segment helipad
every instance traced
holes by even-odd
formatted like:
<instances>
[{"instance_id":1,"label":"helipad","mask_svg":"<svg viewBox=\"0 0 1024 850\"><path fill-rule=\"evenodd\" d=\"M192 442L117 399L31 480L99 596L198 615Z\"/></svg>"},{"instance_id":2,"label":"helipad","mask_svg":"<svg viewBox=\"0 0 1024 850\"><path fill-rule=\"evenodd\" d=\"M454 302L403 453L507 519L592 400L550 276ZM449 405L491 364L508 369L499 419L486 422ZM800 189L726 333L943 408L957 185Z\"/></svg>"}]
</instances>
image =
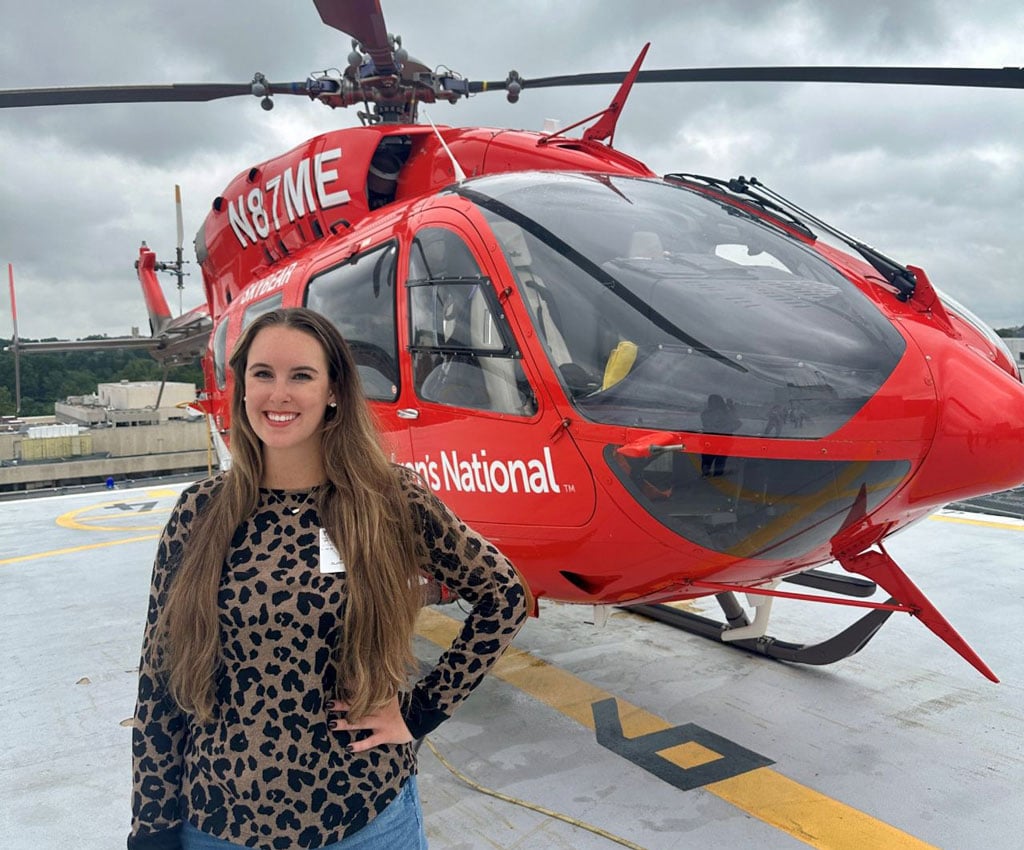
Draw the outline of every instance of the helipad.
<instances>
[{"instance_id":1,"label":"helipad","mask_svg":"<svg viewBox=\"0 0 1024 850\"><path fill-rule=\"evenodd\" d=\"M888 549L1003 681L992 685L910 617L894 616L859 655L827 668L802 667L766 660L617 611L598 629L589 609L545 604L496 671L457 715L433 733L421 751L421 789L432 850L635 847L655 850L694 847L945 848L949 850L1011 850L1020 846L1024 827L1024 666L1021 615L1024 592L1024 522L972 514L942 514L893 539ZM0 637L4 650L0 695L0 830L6 850L122 847L128 828L130 761L128 720L133 712L136 666L155 540L181 485L0 503ZM812 641L827 637L857 616L831 607L779 601L770 630L783 639ZM432 659L457 628L457 607L426 610L416 648L424 663Z\"/></svg>"}]
</instances>

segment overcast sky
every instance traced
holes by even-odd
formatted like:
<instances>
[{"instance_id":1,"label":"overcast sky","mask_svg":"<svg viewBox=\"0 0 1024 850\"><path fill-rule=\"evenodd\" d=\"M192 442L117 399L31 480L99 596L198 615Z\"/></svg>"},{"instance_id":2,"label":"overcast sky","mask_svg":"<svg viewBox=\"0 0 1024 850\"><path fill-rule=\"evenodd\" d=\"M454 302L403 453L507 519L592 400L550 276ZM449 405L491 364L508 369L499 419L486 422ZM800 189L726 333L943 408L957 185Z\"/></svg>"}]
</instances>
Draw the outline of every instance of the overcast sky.
<instances>
[{"instance_id":1,"label":"overcast sky","mask_svg":"<svg viewBox=\"0 0 1024 850\"><path fill-rule=\"evenodd\" d=\"M752 175L822 218L903 262L923 267L934 282L996 327L1024 324L1024 277L1020 260L1024 190L1024 91L766 83L637 86L619 123L614 143L658 172L687 171L724 177ZM184 196L186 251L210 204L234 175L324 130L359 124L354 111L332 111L301 98L280 97L269 114L252 97L201 104L70 106L0 111L0 263L15 265L21 336L119 335L148 322L132 266L143 239L164 259L174 259L173 185L180 183ZM521 0L517 2L384 0L386 20L411 55L430 67L445 65L472 79L502 79L513 67L525 77L626 69L647 40L653 42L644 68L816 64L913 65L997 67L1024 65L1024 5L1017 0L890 0L788 0L719 0L713 3L678 0ZM311 71L344 66L349 39L322 24L313 3L300 0L177 0L169 3L38 0L5 11L0 36L0 88L70 85L248 81L257 70L274 80L301 80ZM547 117L569 124L606 106L614 88L526 91L514 107L499 92L429 110L436 123L540 128ZM193 263L184 294L185 310L202 300L199 270ZM12 333L5 286L0 297L0 338ZM175 313L179 297L168 276L164 288Z\"/></svg>"}]
</instances>

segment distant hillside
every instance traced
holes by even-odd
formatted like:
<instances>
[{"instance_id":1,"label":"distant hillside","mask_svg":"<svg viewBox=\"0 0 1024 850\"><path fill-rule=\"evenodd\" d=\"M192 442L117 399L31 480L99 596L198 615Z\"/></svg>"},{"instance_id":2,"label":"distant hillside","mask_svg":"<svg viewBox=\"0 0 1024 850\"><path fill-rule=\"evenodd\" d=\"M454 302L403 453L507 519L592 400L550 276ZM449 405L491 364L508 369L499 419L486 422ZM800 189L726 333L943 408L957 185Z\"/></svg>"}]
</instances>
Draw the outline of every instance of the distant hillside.
<instances>
[{"instance_id":1,"label":"distant hillside","mask_svg":"<svg viewBox=\"0 0 1024 850\"><path fill-rule=\"evenodd\" d=\"M96 392L97 384L124 380L135 381L161 380L162 370L158 363L144 351L79 351L59 353L23 354L21 358L21 374L22 416L52 415L54 403L71 395L84 395ZM13 353L1 350L10 344L10 339L0 338L0 415L13 415L15 411L15 378ZM194 365L175 367L169 371L168 380L192 383L202 386L202 371L197 360Z\"/></svg>"},{"instance_id":2,"label":"distant hillside","mask_svg":"<svg viewBox=\"0 0 1024 850\"><path fill-rule=\"evenodd\" d=\"M54 402L72 395L83 395L95 392L97 384L125 380L136 381L161 380L161 368L148 353L136 351L83 351L62 353L23 355L21 359L22 415L52 415ZM0 415L13 415L15 411L15 386L13 353L1 350L10 343L10 339L0 338ZM169 373L168 380L188 382L201 386L204 380L197 360L194 365L172 368ZM998 335L1005 338L1024 338L1024 325L1016 327L995 329Z\"/></svg>"}]
</instances>

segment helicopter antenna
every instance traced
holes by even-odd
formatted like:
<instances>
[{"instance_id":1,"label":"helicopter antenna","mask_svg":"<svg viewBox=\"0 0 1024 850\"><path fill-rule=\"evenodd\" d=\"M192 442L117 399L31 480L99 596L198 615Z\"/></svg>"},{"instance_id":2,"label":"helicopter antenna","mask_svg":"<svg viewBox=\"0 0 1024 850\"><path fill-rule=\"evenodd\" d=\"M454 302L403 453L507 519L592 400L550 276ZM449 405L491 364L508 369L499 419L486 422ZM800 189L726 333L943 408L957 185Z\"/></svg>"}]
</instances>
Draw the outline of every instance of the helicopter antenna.
<instances>
[{"instance_id":1,"label":"helicopter antenna","mask_svg":"<svg viewBox=\"0 0 1024 850\"><path fill-rule=\"evenodd\" d=\"M631 69L627 74L620 87L599 120L591 127L584 132L583 138L588 141L603 142L607 140L608 146L612 147L616 124L634 83L640 71L640 67L651 45L648 41L640 52Z\"/></svg>"},{"instance_id":2,"label":"helicopter antenna","mask_svg":"<svg viewBox=\"0 0 1024 850\"><path fill-rule=\"evenodd\" d=\"M432 120L424 108L423 115L427 120L452 164L456 181L459 183L466 181L467 177L462 168L446 143Z\"/></svg>"},{"instance_id":3,"label":"helicopter antenna","mask_svg":"<svg viewBox=\"0 0 1024 850\"><path fill-rule=\"evenodd\" d=\"M179 297L179 316L183 310L182 304L183 282L182 276L183 254L183 221L180 185L175 184L176 225L177 229L176 257L177 271L177 285Z\"/></svg>"},{"instance_id":4,"label":"helicopter antenna","mask_svg":"<svg viewBox=\"0 0 1024 850\"><path fill-rule=\"evenodd\" d=\"M9 280L9 289L13 326L12 350L14 357L15 387L15 415L20 415L21 409L20 359L19 339L17 321L17 313L14 282L13 266L10 262L8 266Z\"/></svg>"}]
</instances>

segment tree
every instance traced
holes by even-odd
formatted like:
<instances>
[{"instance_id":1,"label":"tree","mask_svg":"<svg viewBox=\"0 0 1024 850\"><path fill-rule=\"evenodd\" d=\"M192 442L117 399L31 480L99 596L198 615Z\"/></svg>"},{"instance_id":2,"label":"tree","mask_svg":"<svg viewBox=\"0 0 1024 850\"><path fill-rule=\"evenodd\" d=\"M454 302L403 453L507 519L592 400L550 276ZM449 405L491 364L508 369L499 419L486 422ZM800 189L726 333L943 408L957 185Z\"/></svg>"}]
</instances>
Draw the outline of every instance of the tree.
<instances>
[{"instance_id":1,"label":"tree","mask_svg":"<svg viewBox=\"0 0 1024 850\"><path fill-rule=\"evenodd\" d=\"M121 372L121 379L136 382L159 380L160 376L160 366L154 361L133 360L125 365Z\"/></svg>"},{"instance_id":2,"label":"tree","mask_svg":"<svg viewBox=\"0 0 1024 850\"><path fill-rule=\"evenodd\" d=\"M98 384L117 382L122 380L137 381L161 380L163 368L146 352L127 350L96 350L22 355L21 362L22 416L52 415L54 403L72 395L86 395L95 393ZM1 349L10 344L9 340L0 339L0 415L14 415L15 378L13 353ZM202 385L204 379L197 362L190 365L175 367L168 371L168 380Z\"/></svg>"}]
</instances>

